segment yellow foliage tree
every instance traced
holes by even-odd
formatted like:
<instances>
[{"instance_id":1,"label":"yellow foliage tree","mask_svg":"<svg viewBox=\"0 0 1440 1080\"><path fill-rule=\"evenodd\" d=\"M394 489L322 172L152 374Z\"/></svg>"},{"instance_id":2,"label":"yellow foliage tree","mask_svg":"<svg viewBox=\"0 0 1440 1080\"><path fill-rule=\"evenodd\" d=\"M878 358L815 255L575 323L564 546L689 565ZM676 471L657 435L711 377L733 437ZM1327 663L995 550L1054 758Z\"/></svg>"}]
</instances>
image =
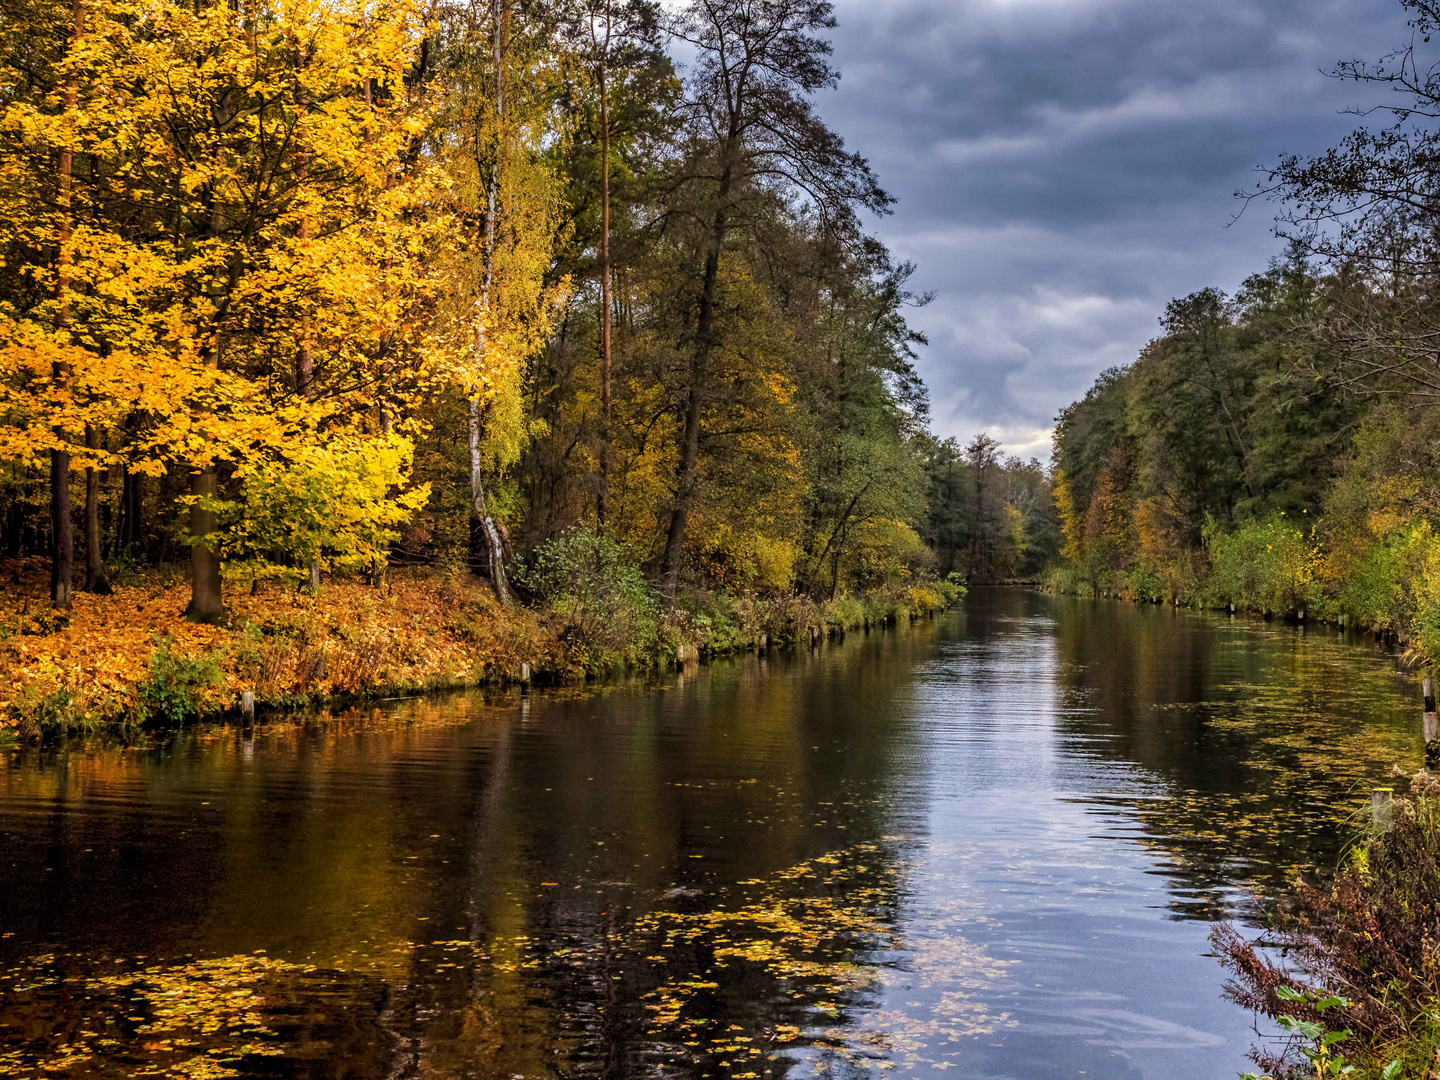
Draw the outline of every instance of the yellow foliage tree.
<instances>
[{"instance_id":1,"label":"yellow foliage tree","mask_svg":"<svg viewBox=\"0 0 1440 1080\"><path fill-rule=\"evenodd\" d=\"M426 103L415 89L426 20L414 0L297 0L241 5L145 0L82 0L72 9L70 45L41 76L9 93L0 122L0 236L12 285L0 306L0 456L72 455L91 469L118 463L146 473L182 470L191 476L192 617L209 622L221 617L219 518L228 485L341 440L391 431L428 385L438 352L422 316L431 291L422 256L445 223L415 210L434 201L430 171L416 144L430 123ZM56 22L55 9L35 2L5 46ZM127 417L136 429L119 452L76 434L114 428Z\"/></svg>"},{"instance_id":2,"label":"yellow foliage tree","mask_svg":"<svg viewBox=\"0 0 1440 1080\"><path fill-rule=\"evenodd\" d=\"M447 289L441 334L447 346L449 383L465 398L471 506L485 538L489 578L502 605L515 602L505 568L507 541L487 496L487 475L516 461L528 435L524 397L525 362L545 344L569 282L549 279L553 253L562 226L560 182L544 156L547 141L557 137L549 93L564 73L557 65L563 58L518 21L509 0L493 0L457 13L451 22L444 82L447 104L441 123L454 228L442 258Z\"/></svg>"}]
</instances>

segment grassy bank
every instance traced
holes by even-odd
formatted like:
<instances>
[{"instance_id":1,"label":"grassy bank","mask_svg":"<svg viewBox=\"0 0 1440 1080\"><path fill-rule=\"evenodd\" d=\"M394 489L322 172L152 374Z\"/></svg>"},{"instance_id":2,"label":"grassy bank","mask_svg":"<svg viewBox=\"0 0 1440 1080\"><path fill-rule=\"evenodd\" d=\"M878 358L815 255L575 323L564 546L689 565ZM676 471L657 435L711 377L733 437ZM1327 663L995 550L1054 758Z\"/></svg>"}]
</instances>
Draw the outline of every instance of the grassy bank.
<instances>
[{"instance_id":1,"label":"grassy bank","mask_svg":"<svg viewBox=\"0 0 1440 1080\"><path fill-rule=\"evenodd\" d=\"M209 627L184 620L188 584L181 574L150 570L105 595L79 594L67 613L49 607L44 566L1 566L7 585L0 595L0 738L32 739L66 731L177 723L237 708L242 692L252 691L259 708L294 708L347 698L385 696L517 681L526 672L539 681L562 682L673 665L679 659L810 641L939 610L958 598L954 586L917 585L822 603L803 597L762 598L691 592L662 607L648 590L626 590L607 582L547 586L532 606L500 607L486 583L466 573L395 569L378 585L345 576L326 581L317 594L278 586L227 590L225 624Z\"/></svg>"}]
</instances>

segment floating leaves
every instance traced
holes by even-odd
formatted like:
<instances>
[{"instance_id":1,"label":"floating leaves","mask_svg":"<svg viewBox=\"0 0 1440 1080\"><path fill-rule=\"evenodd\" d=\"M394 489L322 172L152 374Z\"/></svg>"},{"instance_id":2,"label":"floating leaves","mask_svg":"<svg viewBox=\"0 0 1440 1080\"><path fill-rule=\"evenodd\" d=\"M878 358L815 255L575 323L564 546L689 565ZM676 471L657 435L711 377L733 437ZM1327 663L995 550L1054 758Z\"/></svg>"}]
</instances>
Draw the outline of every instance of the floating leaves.
<instances>
[{"instance_id":1,"label":"floating leaves","mask_svg":"<svg viewBox=\"0 0 1440 1080\"><path fill-rule=\"evenodd\" d=\"M269 1021L265 994L282 983L313 974L317 969L252 954L170 965L123 966L109 973L75 969L63 958L45 954L0 974L0 991L7 1002L0 1034L0 1074L13 1076L70 1074L174 1077L203 1080L241 1075L237 1065L246 1057L277 1056L285 1051Z\"/></svg>"}]
</instances>

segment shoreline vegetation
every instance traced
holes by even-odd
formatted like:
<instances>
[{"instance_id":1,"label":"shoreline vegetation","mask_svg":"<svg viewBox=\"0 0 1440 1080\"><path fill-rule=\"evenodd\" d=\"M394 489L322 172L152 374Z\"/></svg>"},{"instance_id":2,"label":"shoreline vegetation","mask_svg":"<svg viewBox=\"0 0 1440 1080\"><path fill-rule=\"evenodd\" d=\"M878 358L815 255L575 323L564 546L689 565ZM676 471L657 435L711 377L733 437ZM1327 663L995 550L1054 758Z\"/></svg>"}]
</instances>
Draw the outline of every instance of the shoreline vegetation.
<instances>
[{"instance_id":1,"label":"shoreline vegetation","mask_svg":"<svg viewBox=\"0 0 1440 1080\"><path fill-rule=\"evenodd\" d=\"M466 572L393 569L378 586L356 578L326 581L318 594L279 588L226 592L227 622L217 627L183 618L184 583L149 573L102 596L80 595L64 615L46 604L40 574L31 573L28 588L9 588L0 598L0 661L9 679L0 692L0 739L39 739L70 732L122 731L147 725L176 726L192 720L239 716L245 690L259 711L300 710L333 703L503 684L562 684L672 668L740 652L817 646L856 631L932 616L956 604L965 588L953 582L933 582L818 603L803 597L734 599L724 594L689 594L663 612L652 596L618 597L603 586L584 594L574 589L533 607L501 607L487 583Z\"/></svg>"},{"instance_id":2,"label":"shoreline vegetation","mask_svg":"<svg viewBox=\"0 0 1440 1080\"><path fill-rule=\"evenodd\" d=\"M929 300L866 224L895 201L816 108L839 76L831 61L832 4L820 0L662 5L645 0L491 0L477 4L309 0L250 8L172 0L25 0L0 27L0 238L0 723L28 734L117 722L171 722L226 706L246 690L262 705L506 680L574 678L882 621L953 604L961 584L1037 574L1052 547L1054 515L1043 465L1004 457L984 434L965 446L934 434L909 313Z\"/></svg>"},{"instance_id":3,"label":"shoreline vegetation","mask_svg":"<svg viewBox=\"0 0 1440 1080\"><path fill-rule=\"evenodd\" d=\"M1253 194L1280 204L1277 233L1287 250L1230 295L1209 287L1169 302L1160 319L1160 332L1129 366L1111 368L1057 418L1050 474L1061 540L1046 579L1049 590L1337 623L1395 644L1416 680L1416 725L1424 731L1426 770L1377 790L1342 865L1309 872L1265 912L1266 931L1256 940L1223 926L1211 940L1231 976L1230 997L1275 1025L1252 1056L1267 1078L1434 1080L1440 1071L1440 783L1428 769L1440 758L1433 690L1440 665L1440 330L1437 191L1440 117L1440 2L1403 0L1409 37L1381 60L1342 60L1331 74L1367 92L1357 111L1363 125L1317 156L1286 155L1269 166Z\"/></svg>"},{"instance_id":4,"label":"shoreline vegetation","mask_svg":"<svg viewBox=\"0 0 1440 1080\"><path fill-rule=\"evenodd\" d=\"M1218 958L1230 975L1225 996L1277 1025L1251 1055L1267 1078L1352 1077L1356 1080L1429 1080L1440 1067L1440 975L1435 962L1435 928L1440 910L1440 779L1427 770L1412 774L1396 768L1390 786L1375 790L1364 826L1334 874L1298 876L1286 901L1270 910L1263 934L1253 939L1229 923L1217 926L1209 936ZM1251 1072L1241 1080L1261 1080Z\"/></svg>"},{"instance_id":5,"label":"shoreline vegetation","mask_svg":"<svg viewBox=\"0 0 1440 1080\"><path fill-rule=\"evenodd\" d=\"M1440 203L1437 192L1440 0L1401 0L1415 33L1385 64L1341 63L1337 75L1388 95L1390 128L1357 131L1325 155L1279 159L1259 191L1280 201L1285 254L1230 295L1206 288L1168 304L1157 336L1131 365L1109 370L1057 419L1051 466L1007 456L987 433L962 444L934 433L909 312L930 300L865 224L894 204L868 163L821 119L817 97L835 85L826 0L442 2L330 0L238 7L205 0L20 0L0 31L0 388L0 739L185 720L234 709L248 692L261 709L504 682L577 680L825 638L951 607L971 584L1041 578L1049 589L1333 621L1386 636L1427 672L1440 663ZM1242 1000L1290 1028L1291 1045L1263 1062L1277 1075L1340 1075L1339 1046L1386 1063L1358 1076L1418 1077L1440 1029L1440 793L1421 776L1329 885L1297 886L1296 967L1279 971L1237 937L1218 939Z\"/></svg>"}]
</instances>

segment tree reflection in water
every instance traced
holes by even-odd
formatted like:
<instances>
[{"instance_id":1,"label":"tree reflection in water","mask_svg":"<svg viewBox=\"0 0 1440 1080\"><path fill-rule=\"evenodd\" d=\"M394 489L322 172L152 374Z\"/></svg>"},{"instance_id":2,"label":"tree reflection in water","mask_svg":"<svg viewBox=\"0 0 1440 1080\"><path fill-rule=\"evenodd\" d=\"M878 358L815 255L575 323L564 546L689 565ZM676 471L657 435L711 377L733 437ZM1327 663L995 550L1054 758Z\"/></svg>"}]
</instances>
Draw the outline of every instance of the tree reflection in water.
<instances>
[{"instance_id":1,"label":"tree reflection in water","mask_svg":"<svg viewBox=\"0 0 1440 1080\"><path fill-rule=\"evenodd\" d=\"M720 664L665 682L518 697L465 695L240 731L208 728L132 747L89 742L13 752L0 771L0 847L9 865L0 898L0 1073L57 1076L452 1077L856 1075L890 1068L921 1075L957 1065L989 1075L1130 1075L1144 1054L1169 1054L1181 1069L1240 1060L1249 1038L1209 983L1147 990L1142 979L1203 971L1203 930L1160 933L1164 920L1209 918L1283 882L1287 867L1333 860L1365 783L1418 752L1418 723L1392 658L1329 633L1010 591L972 594L964 614L806 654ZM1096 950L1119 918L1146 943Z\"/></svg>"}]
</instances>

